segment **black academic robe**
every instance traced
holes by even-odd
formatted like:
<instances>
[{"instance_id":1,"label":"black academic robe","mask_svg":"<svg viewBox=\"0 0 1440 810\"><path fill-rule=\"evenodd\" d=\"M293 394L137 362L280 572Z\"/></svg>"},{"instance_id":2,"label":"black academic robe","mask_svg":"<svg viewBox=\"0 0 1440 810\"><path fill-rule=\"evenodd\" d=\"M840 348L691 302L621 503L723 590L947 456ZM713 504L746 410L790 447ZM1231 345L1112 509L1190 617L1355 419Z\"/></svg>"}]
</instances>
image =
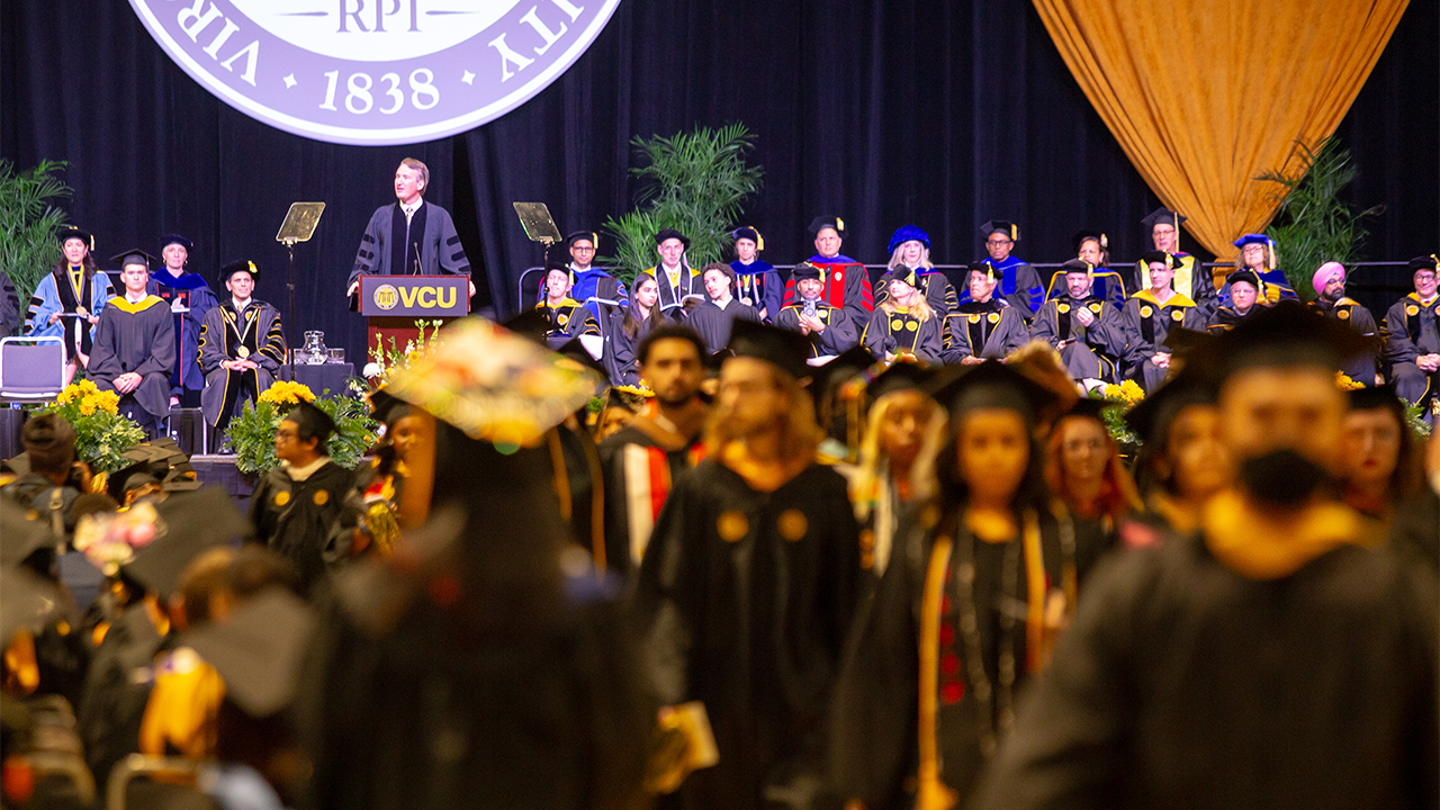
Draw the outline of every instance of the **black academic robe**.
<instances>
[{"instance_id":1,"label":"black academic robe","mask_svg":"<svg viewBox=\"0 0 1440 810\"><path fill-rule=\"evenodd\" d=\"M740 476L715 460L707 460L680 479L660 516L636 583L635 606L645 628L652 678L663 705L698 700L706 706L719 752L718 765L692 773L680 789L680 800L685 807L742 810L767 806L766 798L810 807L823 770L826 713L861 578L858 537L843 478L831 468L814 463L774 492L755 492Z\"/></svg>"},{"instance_id":2,"label":"black academic robe","mask_svg":"<svg viewBox=\"0 0 1440 810\"><path fill-rule=\"evenodd\" d=\"M255 529L255 540L290 560L297 568L304 589L307 593L319 582L326 570L323 556L332 528L340 514L353 482L353 473L329 460L301 482L292 477L288 466L280 465L264 475L251 496L249 518Z\"/></svg>"},{"instance_id":3,"label":"black academic robe","mask_svg":"<svg viewBox=\"0 0 1440 810\"><path fill-rule=\"evenodd\" d=\"M361 275L432 275L447 274L470 275L471 268L449 213L443 207L422 201L408 224L399 202L377 208L367 224L347 285L355 284Z\"/></svg>"},{"instance_id":4,"label":"black academic robe","mask_svg":"<svg viewBox=\"0 0 1440 810\"><path fill-rule=\"evenodd\" d=\"M1030 338L1024 317L1024 311L998 298L993 298L987 302L968 301L959 305L957 312L949 318L946 324L944 360L945 364L957 364L967 357L977 357L987 359L1003 359L1024 344Z\"/></svg>"},{"instance_id":5,"label":"black academic robe","mask_svg":"<svg viewBox=\"0 0 1440 810\"><path fill-rule=\"evenodd\" d=\"M723 311L714 301L707 301L692 309L686 323L700 335L711 355L727 347L733 322L738 319L756 322L760 321L758 310L754 307L732 299Z\"/></svg>"},{"instance_id":6,"label":"black academic robe","mask_svg":"<svg viewBox=\"0 0 1440 810\"><path fill-rule=\"evenodd\" d=\"M551 429L546 438L548 445L547 458L552 461L551 471L562 516L571 531L571 540L595 556L597 569L608 572L605 551L605 535L603 527L603 514L605 494L603 470L598 450L589 433L583 427L573 430L564 423ZM557 471L552 464L556 449L562 459L563 469ZM558 475L565 476L562 482Z\"/></svg>"},{"instance_id":7,"label":"black academic robe","mask_svg":"<svg viewBox=\"0 0 1440 810\"><path fill-rule=\"evenodd\" d=\"M687 306L692 307L706 299L703 283L698 270L683 265L679 268L678 283L672 284L668 274L662 266L648 268L644 272L657 279L658 293L656 307L663 317L677 322L685 319L688 314Z\"/></svg>"},{"instance_id":8,"label":"black academic robe","mask_svg":"<svg viewBox=\"0 0 1440 810\"><path fill-rule=\"evenodd\" d=\"M1310 302L1307 306L1313 307L1327 317L1344 323L1364 337L1373 339L1376 344L1374 350L1363 353L1345 362L1341 370L1354 381L1373 386L1374 376L1377 371L1377 355L1380 348L1379 330L1373 315L1367 308L1350 298L1343 296L1333 303L1320 299Z\"/></svg>"},{"instance_id":9,"label":"black academic robe","mask_svg":"<svg viewBox=\"0 0 1440 810\"><path fill-rule=\"evenodd\" d=\"M1030 333L1032 339L1041 340L1058 349L1069 374L1076 380L1093 378L1115 383L1119 361L1125 350L1125 341L1120 322L1120 312L1111 304L1092 295L1083 300L1064 295L1044 303L1032 323ZM1086 308L1096 317L1090 327L1083 327L1074 316L1075 309Z\"/></svg>"},{"instance_id":10,"label":"black academic robe","mask_svg":"<svg viewBox=\"0 0 1440 810\"><path fill-rule=\"evenodd\" d=\"M619 310L611 316L611 324L605 335L606 347L604 358L613 385L638 386L640 381L639 366L636 354L636 348L647 332L662 320L652 316L641 323L633 337L624 332L623 321L627 310Z\"/></svg>"},{"instance_id":11,"label":"black academic robe","mask_svg":"<svg viewBox=\"0 0 1440 810\"><path fill-rule=\"evenodd\" d=\"M1411 403L1422 403L1434 394L1436 376L1440 374L1421 370L1415 361L1422 354L1440 353L1440 311L1440 297L1424 303L1415 293L1410 293L1390 307L1384 319L1383 329L1386 362L1390 365L1397 395Z\"/></svg>"},{"instance_id":12,"label":"black academic robe","mask_svg":"<svg viewBox=\"0 0 1440 810\"><path fill-rule=\"evenodd\" d=\"M1126 341L1125 363L1126 367L1125 376L1135 380L1148 393L1153 393L1168 377L1169 369L1156 366L1152 360L1155 354L1165 351L1164 344L1170 330L1176 326L1195 331L1207 331L1208 321L1198 306L1183 294L1176 293L1162 303L1146 288L1133 296L1122 311L1121 325Z\"/></svg>"},{"instance_id":13,"label":"black academic robe","mask_svg":"<svg viewBox=\"0 0 1440 810\"><path fill-rule=\"evenodd\" d=\"M1264 305L1256 303L1248 310L1242 313L1237 310L1231 305L1222 305L1217 309L1215 321L1209 325L1208 332L1212 334L1219 334L1230 330L1248 318L1264 310Z\"/></svg>"},{"instance_id":14,"label":"black academic robe","mask_svg":"<svg viewBox=\"0 0 1440 810\"><path fill-rule=\"evenodd\" d=\"M208 312L203 325L199 349L199 362L206 376L206 386L202 394L202 407L207 423L218 426L227 421L243 397L256 397L272 385L286 355L286 345L278 309L265 302L253 299L242 315L236 312L233 300L228 300ZM224 360L249 359L257 363L258 368L250 371L231 371L220 366Z\"/></svg>"},{"instance_id":15,"label":"black academic robe","mask_svg":"<svg viewBox=\"0 0 1440 810\"><path fill-rule=\"evenodd\" d=\"M874 600L855 619L831 716L832 736L830 775L842 800L859 799L867 808L908 808L915 802L916 775L922 753L918 722L921 676L935 689L936 735L934 739L939 781L957 793L963 809L987 758L986 734L1004 737L1005 700L1013 707L1028 684L1035 666L1028 661L1026 605L1056 590L1064 591L1069 575L1080 585L1107 547L1100 534L1083 532L1070 518L1043 511L1035 513L1040 559L1035 561L1020 537L1004 543L982 542L961 529L961 513L952 509L936 517L933 510L923 507L906 512ZM1011 653L1016 678L1010 688L1003 687L999 672L1004 649ZM973 678L972 643L979 651L986 682ZM968 547L954 545L948 555L939 553L935 539L942 536ZM922 640L921 629L927 615L935 618L935 635ZM1027 565L1038 565L1040 593L1032 591ZM975 631L968 634L964 618L966 605L974 605ZM936 670L925 675L921 670L922 642ZM934 591L926 589L932 570L944 572ZM973 592L963 572L973 570ZM1008 614L1015 620L1007 629L1002 618Z\"/></svg>"},{"instance_id":16,"label":"black academic robe","mask_svg":"<svg viewBox=\"0 0 1440 810\"><path fill-rule=\"evenodd\" d=\"M1313 559L1290 575L1268 580L1245 578L1217 560L1199 534L1154 547L1115 555L1096 571L1048 670L995 762L976 806L985 810L1128 808L1434 808L1440 805L1436 686L1436 599L1434 586L1393 556L1346 545Z\"/></svg>"},{"instance_id":17,"label":"black academic robe","mask_svg":"<svg viewBox=\"0 0 1440 810\"><path fill-rule=\"evenodd\" d=\"M1173 289L1193 302L1207 327L1214 319L1219 305L1218 292L1210 269L1204 267L1193 255L1185 253L1175 253L1175 257L1180 260L1181 266L1176 270L1172 284ZM1142 262L1137 263L1135 271L1131 275L1131 290L1141 292L1150 290L1148 263Z\"/></svg>"},{"instance_id":18,"label":"black academic robe","mask_svg":"<svg viewBox=\"0 0 1440 810\"><path fill-rule=\"evenodd\" d=\"M600 330L594 315L579 302L566 297L558 304L553 306L543 301L535 307L546 316L548 324L545 334L546 344L553 349L557 349L573 339L582 335L600 336Z\"/></svg>"},{"instance_id":19,"label":"black academic robe","mask_svg":"<svg viewBox=\"0 0 1440 810\"><path fill-rule=\"evenodd\" d=\"M639 567L660 512L676 481L703 459L702 434L682 438L661 428L646 415L633 418L628 425L602 441L598 448L604 480L604 518L607 570L624 577Z\"/></svg>"},{"instance_id":20,"label":"black academic robe","mask_svg":"<svg viewBox=\"0 0 1440 810\"><path fill-rule=\"evenodd\" d=\"M863 325L858 325L841 309L822 302L816 302L815 311L817 317L828 325L821 333L810 333L811 358L838 356L858 344ZM799 316L804 310L804 302L785 305L774 319L774 325L778 328L799 332L801 328Z\"/></svg>"},{"instance_id":21,"label":"black academic robe","mask_svg":"<svg viewBox=\"0 0 1440 810\"><path fill-rule=\"evenodd\" d=\"M162 638L151 621L143 604L137 600L119 612L110 623L93 655L80 700L76 707L77 727L82 739L87 764L98 784L105 784L112 767L129 754L138 752L140 728L153 681L135 676L149 666L162 647Z\"/></svg>"},{"instance_id":22,"label":"black academic robe","mask_svg":"<svg viewBox=\"0 0 1440 810\"><path fill-rule=\"evenodd\" d=\"M903 307L896 307L891 312L882 307L876 307L861 335L861 342L878 362L888 361L887 354L898 356L905 354L912 355L926 365L941 365L944 350L943 317L938 313L923 321Z\"/></svg>"},{"instance_id":23,"label":"black academic robe","mask_svg":"<svg viewBox=\"0 0 1440 810\"><path fill-rule=\"evenodd\" d=\"M824 284L821 298L827 303L843 310L857 329L863 329L877 306L866 266L843 254L828 258L817 254L806 260L818 266L822 272L821 280ZM792 277L786 283L782 306L787 306L800 300L795 289L795 281Z\"/></svg>"},{"instance_id":24,"label":"black academic robe","mask_svg":"<svg viewBox=\"0 0 1440 810\"><path fill-rule=\"evenodd\" d=\"M122 395L122 401L131 398L154 420L162 419L169 414L170 378L177 361L173 319L169 308L160 297L148 295L136 304L121 296L113 297L101 313L87 375L103 390L115 390L114 380L122 374L134 372L143 376L139 386L128 394Z\"/></svg>"},{"instance_id":25,"label":"black academic robe","mask_svg":"<svg viewBox=\"0 0 1440 810\"><path fill-rule=\"evenodd\" d=\"M209 310L218 304L218 300L203 278L198 273L186 272L176 278L167 270L163 268L153 273L146 291L164 300L172 309L177 350L177 362L171 377L171 394L179 397L184 391L201 391L204 387L205 379L199 364L199 342L205 316ZM176 305L186 311L175 312Z\"/></svg>"}]
</instances>

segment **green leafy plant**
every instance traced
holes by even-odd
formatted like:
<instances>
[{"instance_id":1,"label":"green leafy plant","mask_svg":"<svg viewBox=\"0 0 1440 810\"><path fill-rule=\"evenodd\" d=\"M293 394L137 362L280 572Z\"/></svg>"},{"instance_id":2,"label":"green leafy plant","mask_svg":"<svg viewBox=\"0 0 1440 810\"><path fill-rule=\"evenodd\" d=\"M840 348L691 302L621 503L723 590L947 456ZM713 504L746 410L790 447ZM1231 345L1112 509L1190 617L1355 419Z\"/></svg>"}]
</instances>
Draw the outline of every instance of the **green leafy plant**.
<instances>
[{"instance_id":1,"label":"green leafy plant","mask_svg":"<svg viewBox=\"0 0 1440 810\"><path fill-rule=\"evenodd\" d=\"M68 165L62 161L44 161L26 172L17 172L12 161L0 159L0 268L10 276L22 303L27 301L43 276L61 257L60 246L55 237L58 230L67 220L67 213L56 204L58 200L70 197L73 190L56 175Z\"/></svg>"},{"instance_id":2,"label":"green leafy plant","mask_svg":"<svg viewBox=\"0 0 1440 810\"><path fill-rule=\"evenodd\" d=\"M144 429L127 417L118 413L119 395L112 391L100 391L92 381L82 380L73 382L62 391L54 402L38 410L39 414L53 413L65 419L74 429L76 436L75 451L78 459L87 463L94 473L111 473L131 463L121 457L124 452L145 439Z\"/></svg>"},{"instance_id":3,"label":"green leafy plant","mask_svg":"<svg viewBox=\"0 0 1440 810\"><path fill-rule=\"evenodd\" d=\"M763 168L746 164L746 156L753 147L754 135L741 123L732 123L717 130L706 127L668 137L636 138L632 143L646 164L630 170L641 181L637 196L638 208L616 219L608 218L603 227L616 238L616 255L602 258L622 280L630 283L638 272L655 265L657 259L653 238L660 229L675 228L692 240L686 254L692 267L719 260L731 243L729 232L743 211L743 202L761 188Z\"/></svg>"},{"instance_id":4,"label":"green leafy plant","mask_svg":"<svg viewBox=\"0 0 1440 810\"><path fill-rule=\"evenodd\" d=\"M302 399L309 401L332 418L337 426L336 432L327 439L329 454L334 463L352 470L375 441L378 424L368 416L368 410L362 401L349 397L315 396L308 387L299 383L278 381L260 395L257 401L246 403L242 414L231 421L223 444L235 453L237 470L247 473L264 473L280 464L273 447L280 420Z\"/></svg>"},{"instance_id":5,"label":"green leafy plant","mask_svg":"<svg viewBox=\"0 0 1440 810\"><path fill-rule=\"evenodd\" d=\"M1334 137L1323 140L1314 150L1299 141L1295 142L1301 165L1293 174L1285 175L1278 171L1268 172L1255 179L1278 184L1275 196L1281 200L1279 210L1267 233L1276 243L1282 269L1292 288L1306 300L1314 299L1311 275L1325 261L1337 261L1348 266L1359 259L1356 247L1367 234L1363 221L1384 212L1383 204L1360 210L1340 199L1341 191L1359 175L1348 149L1343 149Z\"/></svg>"}]
</instances>

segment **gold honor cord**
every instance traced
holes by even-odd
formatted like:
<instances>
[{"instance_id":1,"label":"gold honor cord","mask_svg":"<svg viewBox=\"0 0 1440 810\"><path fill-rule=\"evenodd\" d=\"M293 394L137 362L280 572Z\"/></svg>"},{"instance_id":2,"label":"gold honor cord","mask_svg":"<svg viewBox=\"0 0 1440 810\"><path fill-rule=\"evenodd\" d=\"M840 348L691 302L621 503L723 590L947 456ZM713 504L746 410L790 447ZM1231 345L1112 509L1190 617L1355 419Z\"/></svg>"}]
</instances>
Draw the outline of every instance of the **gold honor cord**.
<instances>
[{"instance_id":1,"label":"gold honor cord","mask_svg":"<svg viewBox=\"0 0 1440 810\"><path fill-rule=\"evenodd\" d=\"M957 794L941 781L938 747L938 667L940 637L941 607L953 543L947 535L937 538L932 552L925 582L922 606L919 664L918 737L919 762L916 810L950 810L957 802Z\"/></svg>"}]
</instances>

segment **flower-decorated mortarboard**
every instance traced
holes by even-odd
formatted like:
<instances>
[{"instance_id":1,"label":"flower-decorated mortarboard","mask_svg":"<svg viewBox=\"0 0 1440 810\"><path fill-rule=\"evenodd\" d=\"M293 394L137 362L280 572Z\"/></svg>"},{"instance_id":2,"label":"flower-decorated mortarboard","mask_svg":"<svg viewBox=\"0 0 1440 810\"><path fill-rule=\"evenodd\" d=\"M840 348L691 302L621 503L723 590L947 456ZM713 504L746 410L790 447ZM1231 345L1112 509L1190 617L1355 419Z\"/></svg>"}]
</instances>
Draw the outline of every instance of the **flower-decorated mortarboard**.
<instances>
[{"instance_id":1,"label":"flower-decorated mortarboard","mask_svg":"<svg viewBox=\"0 0 1440 810\"><path fill-rule=\"evenodd\" d=\"M474 439L500 445L535 446L546 432L591 399L599 376L571 358L567 358L487 320L473 316L449 324L444 341L406 368L396 372L387 388L390 395L425 410Z\"/></svg>"}]
</instances>

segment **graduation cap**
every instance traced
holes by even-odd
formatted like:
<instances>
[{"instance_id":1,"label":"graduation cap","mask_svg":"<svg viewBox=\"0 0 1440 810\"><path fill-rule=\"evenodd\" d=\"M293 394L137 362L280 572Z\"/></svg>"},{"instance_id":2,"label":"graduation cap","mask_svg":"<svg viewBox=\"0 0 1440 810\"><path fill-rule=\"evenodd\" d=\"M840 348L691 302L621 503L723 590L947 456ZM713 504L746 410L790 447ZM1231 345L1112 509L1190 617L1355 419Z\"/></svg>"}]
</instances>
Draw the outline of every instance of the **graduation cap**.
<instances>
[{"instance_id":1,"label":"graduation cap","mask_svg":"<svg viewBox=\"0 0 1440 810\"><path fill-rule=\"evenodd\" d=\"M1433 272L1440 272L1440 259L1434 254L1416 257L1408 261L1408 268L1412 274L1423 270L1427 270Z\"/></svg>"},{"instance_id":2,"label":"graduation cap","mask_svg":"<svg viewBox=\"0 0 1440 810\"><path fill-rule=\"evenodd\" d=\"M1120 402L1104 398L1080 397L1062 417L1077 417L1090 418L1104 423L1104 409L1121 404Z\"/></svg>"},{"instance_id":3,"label":"graduation cap","mask_svg":"<svg viewBox=\"0 0 1440 810\"><path fill-rule=\"evenodd\" d=\"M170 245L175 244L179 245L185 249L187 253L193 251L194 245L193 241L182 235L173 233L163 235L160 239L160 244L162 251Z\"/></svg>"},{"instance_id":4,"label":"graduation cap","mask_svg":"<svg viewBox=\"0 0 1440 810\"><path fill-rule=\"evenodd\" d=\"M1075 251L1078 253L1084 241L1092 239L1097 241L1102 251L1109 248L1107 234L1098 231L1085 229L1077 232L1072 236L1072 240Z\"/></svg>"},{"instance_id":5,"label":"graduation cap","mask_svg":"<svg viewBox=\"0 0 1440 810\"><path fill-rule=\"evenodd\" d=\"M1011 222L1003 220L991 220L981 225L980 228L982 239L988 240L991 235L998 232L1006 234L1012 242L1018 242L1018 226Z\"/></svg>"},{"instance_id":6,"label":"graduation cap","mask_svg":"<svg viewBox=\"0 0 1440 810\"><path fill-rule=\"evenodd\" d=\"M893 254L897 247L908 241L920 241L926 249L930 249L932 244L928 234L917 226L907 224L902 226L894 232L888 244L887 252Z\"/></svg>"},{"instance_id":7,"label":"graduation cap","mask_svg":"<svg viewBox=\"0 0 1440 810\"><path fill-rule=\"evenodd\" d=\"M748 239L756 243L756 247L757 251L764 251L764 240L758 230L751 226L743 226L732 231L731 236L736 242L742 239Z\"/></svg>"},{"instance_id":8,"label":"graduation cap","mask_svg":"<svg viewBox=\"0 0 1440 810\"><path fill-rule=\"evenodd\" d=\"M604 408L619 407L638 413L644 410L648 397L643 390L626 386L614 386L607 391Z\"/></svg>"},{"instance_id":9,"label":"graduation cap","mask_svg":"<svg viewBox=\"0 0 1440 810\"><path fill-rule=\"evenodd\" d=\"M121 457L133 462L106 477L106 492L117 501L123 503L125 492L148 483L157 483L166 491L187 491L199 489L201 485L187 455L170 437L163 437L131 447L123 453Z\"/></svg>"},{"instance_id":10,"label":"graduation cap","mask_svg":"<svg viewBox=\"0 0 1440 810\"><path fill-rule=\"evenodd\" d=\"M673 228L666 228L659 231L654 238L655 243L658 247L670 239L678 239L687 250L690 245L690 240L679 231Z\"/></svg>"},{"instance_id":11,"label":"graduation cap","mask_svg":"<svg viewBox=\"0 0 1440 810\"><path fill-rule=\"evenodd\" d=\"M322 444L334 433L337 427L332 417L327 413L309 401L301 401L281 420L294 423L301 435L319 439Z\"/></svg>"},{"instance_id":12,"label":"graduation cap","mask_svg":"<svg viewBox=\"0 0 1440 810\"><path fill-rule=\"evenodd\" d=\"M1348 409L1352 411L1371 410L1384 408L1393 410L1402 416L1402 423L1406 422L1404 415L1408 408L1400 399L1392 383L1379 386L1361 387L1347 391Z\"/></svg>"},{"instance_id":13,"label":"graduation cap","mask_svg":"<svg viewBox=\"0 0 1440 810\"><path fill-rule=\"evenodd\" d=\"M1072 259L1065 262L1061 265L1061 269L1065 274L1074 273L1078 273L1093 274L1095 268L1090 262L1078 259Z\"/></svg>"},{"instance_id":14,"label":"graduation cap","mask_svg":"<svg viewBox=\"0 0 1440 810\"><path fill-rule=\"evenodd\" d=\"M704 366L709 373L718 374L724 361L737 355L730 348L726 347L704 357Z\"/></svg>"},{"instance_id":15,"label":"graduation cap","mask_svg":"<svg viewBox=\"0 0 1440 810\"><path fill-rule=\"evenodd\" d=\"M371 418L386 425L390 425L411 414L414 409L410 404L391 395L386 388L382 387L371 392L366 396L371 409Z\"/></svg>"},{"instance_id":16,"label":"graduation cap","mask_svg":"<svg viewBox=\"0 0 1440 810\"><path fill-rule=\"evenodd\" d=\"M970 366L947 366L933 377L926 389L934 399L947 409L952 420L969 411L979 409L1005 409L1017 412L1033 425L1039 413L1055 401L1056 395L1048 389L998 361L988 360L978 365Z\"/></svg>"},{"instance_id":17,"label":"graduation cap","mask_svg":"<svg viewBox=\"0 0 1440 810\"><path fill-rule=\"evenodd\" d=\"M970 273L980 273L986 275L989 280L994 281L998 281L1004 279L1004 271L996 267L990 259L983 259L970 264L967 274L967 280Z\"/></svg>"},{"instance_id":18,"label":"graduation cap","mask_svg":"<svg viewBox=\"0 0 1440 810\"><path fill-rule=\"evenodd\" d=\"M145 588L165 598L175 591L182 573L191 561L210 548L235 544L251 531L249 521L236 508L228 493L223 489L212 487L185 493L176 493L154 506L157 512L156 539L148 545L137 550L133 558L121 567L124 573Z\"/></svg>"},{"instance_id":19,"label":"graduation cap","mask_svg":"<svg viewBox=\"0 0 1440 810\"><path fill-rule=\"evenodd\" d=\"M1141 257L1141 261L1145 264L1158 263L1163 264L1172 269L1179 269L1182 263L1177 257L1172 254L1165 251L1156 250L1152 250L1147 252Z\"/></svg>"},{"instance_id":20,"label":"graduation cap","mask_svg":"<svg viewBox=\"0 0 1440 810\"><path fill-rule=\"evenodd\" d=\"M252 718L270 717L293 703L301 678L302 665L317 624L313 608L283 587L271 587L244 601L225 621L211 622L182 634L181 643L192 648L219 672L225 686L225 696Z\"/></svg>"},{"instance_id":21,"label":"graduation cap","mask_svg":"<svg viewBox=\"0 0 1440 810\"><path fill-rule=\"evenodd\" d=\"M161 263L158 258L136 247L110 257L110 261L119 265L122 269L133 264L140 264L146 266L147 272L150 267Z\"/></svg>"},{"instance_id":22,"label":"graduation cap","mask_svg":"<svg viewBox=\"0 0 1440 810\"><path fill-rule=\"evenodd\" d=\"M812 220L807 229L810 234L818 236L819 231L826 228L834 229L842 239L845 234L845 225L842 219L835 215L818 215Z\"/></svg>"},{"instance_id":23,"label":"graduation cap","mask_svg":"<svg viewBox=\"0 0 1440 810\"><path fill-rule=\"evenodd\" d=\"M809 279L812 280L818 280L822 275L821 269L816 265L808 261L804 261L796 265L793 269L791 275L792 280L797 281Z\"/></svg>"},{"instance_id":24,"label":"graduation cap","mask_svg":"<svg viewBox=\"0 0 1440 810\"><path fill-rule=\"evenodd\" d=\"M1153 211L1140 221L1151 233L1156 224L1163 223L1170 224L1178 230L1180 225L1187 221L1186 217L1182 216L1171 210L1162 206Z\"/></svg>"},{"instance_id":25,"label":"graduation cap","mask_svg":"<svg viewBox=\"0 0 1440 810\"><path fill-rule=\"evenodd\" d=\"M94 236L88 232L73 226L64 226L57 232L56 236L61 245L71 239L79 239L85 242L89 250L94 250Z\"/></svg>"},{"instance_id":26,"label":"graduation cap","mask_svg":"<svg viewBox=\"0 0 1440 810\"><path fill-rule=\"evenodd\" d=\"M1165 348L1169 349L1174 360L1182 363L1187 362L1193 357L1212 346L1216 336L1212 333L1176 326L1171 328L1167 334L1163 344Z\"/></svg>"},{"instance_id":27,"label":"graduation cap","mask_svg":"<svg viewBox=\"0 0 1440 810\"><path fill-rule=\"evenodd\" d=\"M0 647L6 646L20 630L27 630L38 635L47 627L62 620L77 624L78 611L73 601L55 582L22 568L6 567L0 569Z\"/></svg>"},{"instance_id":28,"label":"graduation cap","mask_svg":"<svg viewBox=\"0 0 1440 810\"><path fill-rule=\"evenodd\" d=\"M916 269L904 266L901 266L891 271L891 281L900 281L912 287L918 287L919 285Z\"/></svg>"},{"instance_id":29,"label":"graduation cap","mask_svg":"<svg viewBox=\"0 0 1440 810\"><path fill-rule=\"evenodd\" d=\"M1124 418L1125 423L1139 438L1142 444L1157 447L1161 445L1175 419L1184 408L1196 405L1215 405L1216 393L1214 387L1200 375L1185 369L1174 375L1159 388L1150 394L1127 413Z\"/></svg>"},{"instance_id":30,"label":"graduation cap","mask_svg":"<svg viewBox=\"0 0 1440 810\"><path fill-rule=\"evenodd\" d=\"M497 444L533 446L552 427L565 420L595 394L597 375L534 341L474 315L448 324L446 340L405 369L397 370L386 389L391 396L421 408L476 440Z\"/></svg>"},{"instance_id":31,"label":"graduation cap","mask_svg":"<svg viewBox=\"0 0 1440 810\"><path fill-rule=\"evenodd\" d=\"M543 344L545 340L545 336L551 326L549 319L540 307L525 310L508 319L501 324L504 328L518 335Z\"/></svg>"},{"instance_id":32,"label":"graduation cap","mask_svg":"<svg viewBox=\"0 0 1440 810\"><path fill-rule=\"evenodd\" d=\"M1258 234L1253 233L1246 234L1233 242L1234 247L1243 249L1246 245L1257 244L1267 247L1274 247L1274 241L1264 234Z\"/></svg>"},{"instance_id":33,"label":"graduation cap","mask_svg":"<svg viewBox=\"0 0 1440 810\"><path fill-rule=\"evenodd\" d=\"M1225 281L1232 286L1236 283L1244 282L1259 290L1261 286L1259 278L1252 270L1247 268L1231 272Z\"/></svg>"},{"instance_id":34,"label":"graduation cap","mask_svg":"<svg viewBox=\"0 0 1440 810\"><path fill-rule=\"evenodd\" d=\"M567 264L551 261L545 262L545 277L548 279L550 272L561 272L567 275L569 284L573 285L576 281L575 275L573 271Z\"/></svg>"},{"instance_id":35,"label":"graduation cap","mask_svg":"<svg viewBox=\"0 0 1440 810\"><path fill-rule=\"evenodd\" d=\"M0 497L0 566L9 567L24 561L37 551L53 546L55 541L48 524L32 517L32 511L5 497Z\"/></svg>"},{"instance_id":36,"label":"graduation cap","mask_svg":"<svg viewBox=\"0 0 1440 810\"><path fill-rule=\"evenodd\" d=\"M871 405L888 394L910 390L923 391L926 385L934 375L934 370L916 363L905 360L898 360L871 380L866 387L866 394Z\"/></svg>"},{"instance_id":37,"label":"graduation cap","mask_svg":"<svg viewBox=\"0 0 1440 810\"><path fill-rule=\"evenodd\" d=\"M810 376L810 368L805 361L810 354L810 344L808 338L800 333L782 329L747 320L735 320L727 348L737 357L748 357L769 362L798 380Z\"/></svg>"},{"instance_id":38,"label":"graduation cap","mask_svg":"<svg viewBox=\"0 0 1440 810\"><path fill-rule=\"evenodd\" d=\"M1218 382L1241 369L1255 367L1287 367L1320 366L1337 370L1346 361L1372 349L1372 342L1343 322L1330 319L1296 301L1283 300L1240 322L1232 329L1216 337L1206 351L1191 358L1190 365L1204 364Z\"/></svg>"},{"instance_id":39,"label":"graduation cap","mask_svg":"<svg viewBox=\"0 0 1440 810\"><path fill-rule=\"evenodd\" d=\"M583 239L591 242L592 246L598 249L599 243L598 233L591 231L579 231L570 234L565 237L565 245L567 249L573 248L576 242Z\"/></svg>"},{"instance_id":40,"label":"graduation cap","mask_svg":"<svg viewBox=\"0 0 1440 810\"><path fill-rule=\"evenodd\" d=\"M247 272L254 278L258 277L258 268L254 262L246 259L240 259L228 263L222 266L221 271L221 278L227 282L231 280L234 275L239 272Z\"/></svg>"},{"instance_id":41,"label":"graduation cap","mask_svg":"<svg viewBox=\"0 0 1440 810\"><path fill-rule=\"evenodd\" d=\"M836 356L824 364L812 368L810 373L811 381L810 388L817 396L822 394L834 383L845 381L865 371L876 364L874 356L861 345L857 345Z\"/></svg>"}]
</instances>

